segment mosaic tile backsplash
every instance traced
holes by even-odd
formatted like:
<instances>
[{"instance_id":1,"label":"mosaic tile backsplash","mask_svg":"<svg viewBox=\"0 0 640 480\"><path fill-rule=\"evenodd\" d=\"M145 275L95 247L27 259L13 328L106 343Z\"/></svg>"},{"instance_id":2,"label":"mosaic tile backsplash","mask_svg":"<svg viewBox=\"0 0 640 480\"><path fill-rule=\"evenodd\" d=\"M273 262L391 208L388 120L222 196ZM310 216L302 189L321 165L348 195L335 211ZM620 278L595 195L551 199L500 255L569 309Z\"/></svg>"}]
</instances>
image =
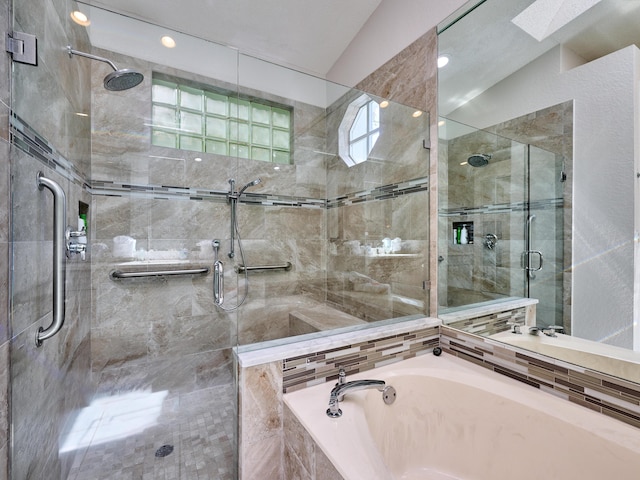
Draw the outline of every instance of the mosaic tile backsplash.
<instances>
[{"instance_id":1,"label":"mosaic tile backsplash","mask_svg":"<svg viewBox=\"0 0 640 480\"><path fill-rule=\"evenodd\" d=\"M448 324L451 327L479 335L487 336L504 331L509 330L511 324L525 325L526 307L521 308L515 309L509 311L493 313L479 317L475 317L452 322Z\"/></svg>"},{"instance_id":2,"label":"mosaic tile backsplash","mask_svg":"<svg viewBox=\"0 0 640 480\"><path fill-rule=\"evenodd\" d=\"M388 364L413 357L418 354L432 350L439 342L439 327L435 326L419 330L371 340L338 348L316 352L306 355L284 359L283 364L283 392L286 393L337 379L339 369L344 368L347 375L373 369Z\"/></svg>"},{"instance_id":3,"label":"mosaic tile backsplash","mask_svg":"<svg viewBox=\"0 0 640 480\"><path fill-rule=\"evenodd\" d=\"M441 328L440 347L447 352L534 387L619 420L636 427L640 427L640 390L637 384L548 357L475 336L443 326Z\"/></svg>"}]
</instances>

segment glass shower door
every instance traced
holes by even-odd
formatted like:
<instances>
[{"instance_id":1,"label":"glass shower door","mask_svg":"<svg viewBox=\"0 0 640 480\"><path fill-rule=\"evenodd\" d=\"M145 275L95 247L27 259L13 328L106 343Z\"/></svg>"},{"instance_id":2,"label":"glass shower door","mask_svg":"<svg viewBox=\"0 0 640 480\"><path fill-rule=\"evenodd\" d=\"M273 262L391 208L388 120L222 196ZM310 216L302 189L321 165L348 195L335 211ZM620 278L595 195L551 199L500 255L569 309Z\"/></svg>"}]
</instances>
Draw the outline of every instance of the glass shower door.
<instances>
[{"instance_id":1,"label":"glass shower door","mask_svg":"<svg viewBox=\"0 0 640 480\"><path fill-rule=\"evenodd\" d=\"M235 314L216 311L213 301L211 276L196 272L213 264L212 239L229 240L228 179L239 178L237 155L197 146L207 118L211 129L214 107L196 90L211 86L234 97L238 51L173 31L174 38L198 59L193 65L170 65L177 57L152 55L152 40L168 33L166 29L76 2L45 0L41 2L13 2L13 27L38 37L38 66L13 63L11 104L12 248L10 373L11 477L16 479L161 478L230 480L237 477L237 389L232 355L237 339ZM77 254L66 260L65 305L66 315L60 332L36 347L36 331L52 323L52 229L53 195L35 183L39 171L66 192L66 223L75 227L82 214L88 219L88 249L84 258ZM106 91L102 85L109 66L65 53L66 44L144 73L144 82L127 91ZM97 32L107 33L126 32L131 52L114 52ZM71 22L70 11L80 9L92 20L90 32ZM115 272L145 275L141 277L111 276ZM192 273L163 275L167 271Z\"/></svg>"},{"instance_id":2,"label":"glass shower door","mask_svg":"<svg viewBox=\"0 0 640 480\"><path fill-rule=\"evenodd\" d=\"M525 225L525 249L523 253L523 261L525 296L539 300L536 310L537 325L541 326L556 325L563 326L563 286L564 232L563 184L566 178L563 168L562 156L530 145L528 149L527 162L527 194L528 198Z\"/></svg>"},{"instance_id":3,"label":"glass shower door","mask_svg":"<svg viewBox=\"0 0 640 480\"><path fill-rule=\"evenodd\" d=\"M563 284L563 259L570 246L564 239L565 212L563 200L564 190L568 184L564 183L562 155L499 135L443 119L439 143L440 161L439 234L439 280L438 301L441 314L511 297L539 299L536 309L538 325L563 325ZM459 229L465 229L468 237L463 241L456 235Z\"/></svg>"}]
</instances>

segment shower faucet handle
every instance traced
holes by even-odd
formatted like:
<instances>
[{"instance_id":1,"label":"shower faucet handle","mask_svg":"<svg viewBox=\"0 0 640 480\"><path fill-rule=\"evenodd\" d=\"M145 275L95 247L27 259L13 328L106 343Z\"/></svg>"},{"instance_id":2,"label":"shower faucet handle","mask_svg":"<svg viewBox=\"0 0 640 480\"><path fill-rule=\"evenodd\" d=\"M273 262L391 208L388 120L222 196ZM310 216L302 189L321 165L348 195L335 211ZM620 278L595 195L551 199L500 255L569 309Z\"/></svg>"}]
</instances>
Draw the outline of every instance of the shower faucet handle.
<instances>
[{"instance_id":1,"label":"shower faucet handle","mask_svg":"<svg viewBox=\"0 0 640 480\"><path fill-rule=\"evenodd\" d=\"M497 235L490 233L485 234L485 239L484 244L488 249L492 250L496 247L498 239Z\"/></svg>"},{"instance_id":2,"label":"shower faucet handle","mask_svg":"<svg viewBox=\"0 0 640 480\"><path fill-rule=\"evenodd\" d=\"M521 328L522 324L517 322L507 322L506 325L511 327L511 333L517 334L521 334Z\"/></svg>"}]
</instances>

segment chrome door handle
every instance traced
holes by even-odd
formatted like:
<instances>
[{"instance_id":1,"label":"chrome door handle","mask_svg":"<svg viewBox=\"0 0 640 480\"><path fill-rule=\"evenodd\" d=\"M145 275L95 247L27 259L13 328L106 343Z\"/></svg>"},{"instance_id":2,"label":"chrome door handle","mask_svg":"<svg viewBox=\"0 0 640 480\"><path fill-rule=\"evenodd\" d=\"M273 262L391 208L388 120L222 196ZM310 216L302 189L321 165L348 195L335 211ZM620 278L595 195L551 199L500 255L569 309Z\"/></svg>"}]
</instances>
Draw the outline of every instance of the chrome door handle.
<instances>
[{"instance_id":1,"label":"chrome door handle","mask_svg":"<svg viewBox=\"0 0 640 480\"><path fill-rule=\"evenodd\" d=\"M531 279L535 279L535 272L542 270L543 266L543 254L539 251L533 250L529 250L522 253L521 259L521 263L523 267L527 272L527 276ZM539 263L537 267L533 268L531 259L532 254L538 254Z\"/></svg>"},{"instance_id":2,"label":"chrome door handle","mask_svg":"<svg viewBox=\"0 0 640 480\"><path fill-rule=\"evenodd\" d=\"M543 266L543 256L541 252L536 250L532 250L526 253L530 254L529 255L533 254L537 254L539 258L539 266L536 268L532 268L529 263L527 267L527 270L535 272L535 271L539 271L542 270Z\"/></svg>"}]
</instances>

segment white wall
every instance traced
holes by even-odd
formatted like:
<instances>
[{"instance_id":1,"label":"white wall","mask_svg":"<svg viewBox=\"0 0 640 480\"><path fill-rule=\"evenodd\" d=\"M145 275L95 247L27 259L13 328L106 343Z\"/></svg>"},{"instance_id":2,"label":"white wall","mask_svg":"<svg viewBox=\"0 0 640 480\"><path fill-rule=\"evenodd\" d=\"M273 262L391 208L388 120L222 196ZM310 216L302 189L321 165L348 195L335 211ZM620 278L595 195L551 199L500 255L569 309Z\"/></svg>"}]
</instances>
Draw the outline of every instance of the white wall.
<instances>
[{"instance_id":1,"label":"white wall","mask_svg":"<svg viewBox=\"0 0 640 480\"><path fill-rule=\"evenodd\" d=\"M480 128L492 125L569 100L574 100L573 242L573 293L572 302L573 334L583 338L608 342L629 348L633 347L634 297L634 235L636 231L634 205L638 158L637 137L637 87L640 76L638 62L640 51L633 45L594 61L565 71L567 59L559 46L449 115L451 119Z\"/></svg>"},{"instance_id":2,"label":"white wall","mask_svg":"<svg viewBox=\"0 0 640 480\"><path fill-rule=\"evenodd\" d=\"M343 85L354 86L409 45L436 26L464 4L467 0L449 0L445 2L441 0L382 0L381 4L374 12L354 39L326 75L327 79Z\"/></svg>"}]
</instances>

